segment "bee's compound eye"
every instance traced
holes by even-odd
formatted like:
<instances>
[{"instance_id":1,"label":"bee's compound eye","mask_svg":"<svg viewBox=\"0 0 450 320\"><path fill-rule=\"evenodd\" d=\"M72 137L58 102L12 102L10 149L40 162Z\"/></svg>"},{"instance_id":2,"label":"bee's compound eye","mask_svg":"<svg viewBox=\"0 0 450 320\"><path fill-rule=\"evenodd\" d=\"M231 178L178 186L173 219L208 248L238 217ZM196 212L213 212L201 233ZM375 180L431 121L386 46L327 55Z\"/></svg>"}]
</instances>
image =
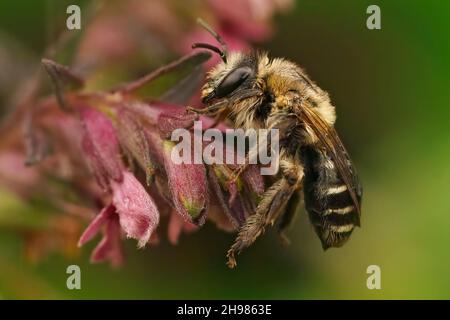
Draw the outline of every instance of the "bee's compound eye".
<instances>
[{"instance_id":1,"label":"bee's compound eye","mask_svg":"<svg viewBox=\"0 0 450 320\"><path fill-rule=\"evenodd\" d=\"M238 88L246 79L250 77L254 73L250 67L244 66L246 67L240 67L232 71L224 78L215 91L215 98L220 98L224 97L228 95Z\"/></svg>"}]
</instances>

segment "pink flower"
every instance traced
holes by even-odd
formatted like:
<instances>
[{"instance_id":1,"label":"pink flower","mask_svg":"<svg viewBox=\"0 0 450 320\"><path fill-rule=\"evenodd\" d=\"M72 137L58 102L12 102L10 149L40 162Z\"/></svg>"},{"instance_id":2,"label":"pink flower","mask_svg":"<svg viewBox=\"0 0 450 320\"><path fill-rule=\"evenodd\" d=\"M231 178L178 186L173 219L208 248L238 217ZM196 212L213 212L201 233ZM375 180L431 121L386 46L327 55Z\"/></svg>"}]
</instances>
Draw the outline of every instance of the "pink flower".
<instances>
[{"instance_id":1,"label":"pink flower","mask_svg":"<svg viewBox=\"0 0 450 320\"><path fill-rule=\"evenodd\" d=\"M159 222L159 213L152 199L141 185L129 171L123 171L123 179L120 183L113 181L112 184L113 194L112 203L105 207L91 222L79 239L78 245L81 246L89 241L104 227L103 234L103 238L94 250L91 256L91 262L97 262L107 260L111 261L112 265L120 265L123 258L123 254L120 244L120 230L123 229L127 236L138 240L138 247L144 247L151 237Z\"/></svg>"},{"instance_id":2,"label":"pink flower","mask_svg":"<svg viewBox=\"0 0 450 320\"><path fill-rule=\"evenodd\" d=\"M116 215L112 215L107 221L105 225L105 229L102 240L98 244L93 251L91 255L91 262L94 263L102 262L108 259L113 267L117 267L123 264L124 256L123 250L121 244L120 230L120 226Z\"/></svg>"},{"instance_id":3,"label":"pink flower","mask_svg":"<svg viewBox=\"0 0 450 320\"><path fill-rule=\"evenodd\" d=\"M138 247L144 247L149 240L154 230L157 226L159 222L159 213L153 200L141 184L132 173L126 170L120 159L119 141L117 139L115 129L110 120L100 112L92 108L86 107L81 107L80 114L84 125L85 133L83 139L83 149L88 157L89 164L100 184L104 187L108 187L112 192L112 204L115 211L118 215L121 227L128 237L138 240ZM94 226L100 222L94 220Z\"/></svg>"},{"instance_id":4,"label":"pink flower","mask_svg":"<svg viewBox=\"0 0 450 320\"><path fill-rule=\"evenodd\" d=\"M168 235L170 243L176 243L181 233L196 231L208 218L221 230L236 231L255 210L265 186L257 166L249 166L235 182L230 180L232 171L238 168L234 165L175 164L170 156L175 143L168 140L173 130L179 128L189 128L196 118L203 122L203 128L208 128L215 122L207 117L187 113L184 104L200 105L198 90L202 76L199 66L210 58L210 53L192 51L191 46L194 42L204 42L217 45L216 40L202 28L194 24L194 15L189 19L179 19L171 1L153 1L138 0L103 8L98 12L86 30L70 64L91 78L82 78L75 71L48 59L43 59L44 70L48 71L57 97L39 97L42 85L39 75L24 88L21 104L9 125L1 128L0 178L2 183L25 197L43 197L60 212L77 213L76 218L92 219L79 240L80 247L101 232L102 237L91 255L91 262L110 261L112 265L120 265L123 260L121 241L124 236L135 239L139 248L158 242L157 228L162 217L168 217ZM245 51L251 48L249 42L265 39L271 34L271 17L290 4L293 0L208 0L198 5L199 12L195 15L205 19L227 42L229 51ZM158 75L167 73L168 68L157 68L166 71L151 73L144 77L106 91L100 91L99 70L104 79L113 79L117 70L129 80L133 74L145 72L145 68L156 68L168 57L178 53L190 53L174 63L182 68L173 73L189 83L188 89L183 90L177 85L170 88L153 88L153 81ZM162 89L161 99L176 101L178 105L153 100L155 96L148 96ZM195 68L194 78L182 77L187 68ZM86 83L97 92L77 91ZM191 9L191 4L187 1L176 7L182 10ZM219 57L215 55L205 65L210 67L219 61ZM35 166L31 168L21 165L26 158ZM91 213L97 211L99 203L104 207L94 219ZM63 183L57 186L48 182L52 177ZM223 122L216 127L222 131L229 127ZM116 70L124 60L134 62ZM20 127L24 128L25 142L20 134ZM190 23L192 28L184 29Z\"/></svg>"},{"instance_id":5,"label":"pink flower","mask_svg":"<svg viewBox=\"0 0 450 320\"><path fill-rule=\"evenodd\" d=\"M117 181L122 181L122 175L123 167L120 161L120 155L119 146L113 125L109 119L99 111L92 108L84 106L80 108L80 114L81 120L84 126L84 133L82 141L82 147L87 157L87 161L89 166L96 177L98 182L103 188L107 188L110 179Z\"/></svg>"},{"instance_id":6,"label":"pink flower","mask_svg":"<svg viewBox=\"0 0 450 320\"><path fill-rule=\"evenodd\" d=\"M205 166L201 164L175 164L172 160L171 156L172 150L175 144L171 141L166 140L163 145L164 151L164 166L168 178L168 182L174 206L179 214L187 221L192 222L198 225L202 225L205 221L206 206L207 204L208 192Z\"/></svg>"},{"instance_id":7,"label":"pink flower","mask_svg":"<svg viewBox=\"0 0 450 320\"><path fill-rule=\"evenodd\" d=\"M103 226L104 226L102 239L91 254L91 262L99 262L109 260L113 266L118 266L122 264L123 258L123 254L120 242L120 230L119 219L116 213L113 205L109 205L103 209L89 225L79 239L78 246L81 246L93 239L100 231Z\"/></svg>"},{"instance_id":8,"label":"pink flower","mask_svg":"<svg viewBox=\"0 0 450 320\"><path fill-rule=\"evenodd\" d=\"M117 133L122 149L127 156L136 160L137 163L145 173L146 177L146 184L150 185L153 179L156 165L151 156L149 143L143 126L136 115L126 108L123 107L118 110L118 117L121 121L117 121Z\"/></svg>"},{"instance_id":9,"label":"pink flower","mask_svg":"<svg viewBox=\"0 0 450 320\"><path fill-rule=\"evenodd\" d=\"M111 184L113 192L112 202L119 216L121 228L123 229L128 237L138 240L138 247L144 247L149 240L153 232L156 228L159 222L159 212L153 200L133 174L128 171L123 171L123 180L119 182L112 181Z\"/></svg>"}]
</instances>

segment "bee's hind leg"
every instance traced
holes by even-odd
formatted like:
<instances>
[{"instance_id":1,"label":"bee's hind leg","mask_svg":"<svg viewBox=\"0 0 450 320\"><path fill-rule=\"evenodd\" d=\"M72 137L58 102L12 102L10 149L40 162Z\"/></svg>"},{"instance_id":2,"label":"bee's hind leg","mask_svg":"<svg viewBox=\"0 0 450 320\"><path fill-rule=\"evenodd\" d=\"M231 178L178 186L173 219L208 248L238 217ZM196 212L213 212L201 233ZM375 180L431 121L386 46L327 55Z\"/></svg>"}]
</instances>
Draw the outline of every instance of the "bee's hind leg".
<instances>
[{"instance_id":1,"label":"bee's hind leg","mask_svg":"<svg viewBox=\"0 0 450 320\"><path fill-rule=\"evenodd\" d=\"M245 223L241 228L235 241L227 254L228 261L227 264L230 268L234 268L236 265L235 255L240 253L244 249L250 246L265 230L266 226L272 226L283 211L292 195L298 188L301 181L301 171L297 170L300 168L293 163L285 161L282 165L283 177L274 183L263 195L262 199L257 208L255 214L248 217Z\"/></svg>"}]
</instances>

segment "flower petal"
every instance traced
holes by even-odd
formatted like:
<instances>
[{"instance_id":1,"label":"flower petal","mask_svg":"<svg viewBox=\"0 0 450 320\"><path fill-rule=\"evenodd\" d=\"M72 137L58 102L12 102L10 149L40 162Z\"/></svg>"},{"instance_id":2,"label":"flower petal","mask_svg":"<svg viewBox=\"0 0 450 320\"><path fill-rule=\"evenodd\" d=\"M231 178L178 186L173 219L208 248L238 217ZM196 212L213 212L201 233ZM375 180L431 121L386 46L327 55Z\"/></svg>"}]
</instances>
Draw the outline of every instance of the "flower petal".
<instances>
[{"instance_id":1,"label":"flower petal","mask_svg":"<svg viewBox=\"0 0 450 320\"><path fill-rule=\"evenodd\" d=\"M108 260L111 262L112 266L116 267L120 266L123 262L123 252L122 247L120 241L120 226L118 217L115 213L108 218L103 238L98 244L93 251L91 255L91 262L96 263Z\"/></svg>"},{"instance_id":2,"label":"flower petal","mask_svg":"<svg viewBox=\"0 0 450 320\"><path fill-rule=\"evenodd\" d=\"M149 146L146 134L139 120L128 110L123 108L118 111L119 116L117 121L118 137L123 148L127 150L145 172L146 176L147 185L149 185L153 176L155 168L152 160L150 156Z\"/></svg>"},{"instance_id":3,"label":"flower petal","mask_svg":"<svg viewBox=\"0 0 450 320\"><path fill-rule=\"evenodd\" d=\"M175 145L172 141L164 140L164 163L170 191L173 199L173 203L178 213L182 215L186 221L201 225L205 222L206 204L207 206L207 187L206 170L204 164L189 164L183 163L179 164L175 164L172 160L171 156L172 150Z\"/></svg>"},{"instance_id":4,"label":"flower petal","mask_svg":"<svg viewBox=\"0 0 450 320\"><path fill-rule=\"evenodd\" d=\"M112 181L111 185L113 192L113 197L112 201L119 216L121 226L127 236L138 240L138 247L144 247L153 232L159 223L159 212L153 200L138 180L134 176L131 172L123 171L123 179L120 183Z\"/></svg>"},{"instance_id":5,"label":"flower petal","mask_svg":"<svg viewBox=\"0 0 450 320\"><path fill-rule=\"evenodd\" d=\"M186 110L181 110L177 112L165 113L163 112L159 117L158 123L158 127L160 131L161 137L165 139L169 138L171 134L175 129L182 128L188 128L193 127L194 121L198 119L198 115L184 111Z\"/></svg>"},{"instance_id":6,"label":"flower petal","mask_svg":"<svg viewBox=\"0 0 450 320\"><path fill-rule=\"evenodd\" d=\"M120 153L119 146L114 127L109 119L99 111L89 107L80 107L80 114L84 129L84 135L82 145L84 151L88 158L88 163L94 173L99 179L99 181L104 183L110 179L121 181L122 177L122 164L120 160Z\"/></svg>"},{"instance_id":7,"label":"flower petal","mask_svg":"<svg viewBox=\"0 0 450 320\"><path fill-rule=\"evenodd\" d=\"M115 208L110 204L101 210L101 212L94 218L86 229L81 236L78 242L78 246L80 247L91 240L100 230L101 228L105 223L111 216L115 212Z\"/></svg>"}]
</instances>

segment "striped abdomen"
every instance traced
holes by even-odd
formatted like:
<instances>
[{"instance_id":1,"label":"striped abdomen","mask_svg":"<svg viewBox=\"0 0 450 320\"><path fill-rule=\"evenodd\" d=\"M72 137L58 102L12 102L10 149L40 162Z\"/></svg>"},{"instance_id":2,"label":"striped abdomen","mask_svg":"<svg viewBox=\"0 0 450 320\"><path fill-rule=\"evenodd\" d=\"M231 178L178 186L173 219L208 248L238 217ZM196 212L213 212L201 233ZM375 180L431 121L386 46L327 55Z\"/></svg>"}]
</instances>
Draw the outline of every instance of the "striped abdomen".
<instances>
[{"instance_id":1,"label":"striped abdomen","mask_svg":"<svg viewBox=\"0 0 450 320\"><path fill-rule=\"evenodd\" d=\"M348 186L344 183L339 174L335 164L329 156L323 151L310 146L301 148L301 155L305 173L303 185L305 201L305 206L312 224L322 243L323 248L336 247L342 246L350 236L355 226L359 226L360 224L358 211L354 202L349 191L349 187L353 189L355 193L359 203L360 203L362 191L355 171L351 163L350 159L345 159L350 171L353 175L352 180L354 185Z\"/></svg>"}]
</instances>

